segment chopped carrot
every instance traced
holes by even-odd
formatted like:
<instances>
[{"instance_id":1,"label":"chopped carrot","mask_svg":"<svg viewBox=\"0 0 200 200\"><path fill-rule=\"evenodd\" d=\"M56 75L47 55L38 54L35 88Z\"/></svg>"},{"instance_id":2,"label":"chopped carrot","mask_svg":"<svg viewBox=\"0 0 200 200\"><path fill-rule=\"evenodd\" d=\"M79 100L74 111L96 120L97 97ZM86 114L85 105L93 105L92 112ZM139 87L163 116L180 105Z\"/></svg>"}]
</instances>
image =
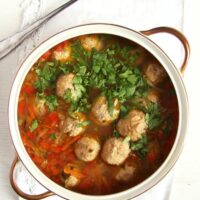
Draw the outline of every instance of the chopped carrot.
<instances>
[{"instance_id":1,"label":"chopped carrot","mask_svg":"<svg viewBox=\"0 0 200 200\"><path fill-rule=\"evenodd\" d=\"M45 61L49 59L51 55L51 51L50 50L46 52L40 57L40 61Z\"/></svg>"},{"instance_id":2,"label":"chopped carrot","mask_svg":"<svg viewBox=\"0 0 200 200\"><path fill-rule=\"evenodd\" d=\"M65 151L67 149L78 140L79 140L81 136L80 135L73 137L70 137L68 141L67 140L65 145L63 145L62 150L63 151Z\"/></svg>"},{"instance_id":3,"label":"chopped carrot","mask_svg":"<svg viewBox=\"0 0 200 200\"><path fill-rule=\"evenodd\" d=\"M44 140L39 143L41 144L39 144L42 149L47 150L51 150L51 145L47 142Z\"/></svg>"},{"instance_id":4,"label":"chopped carrot","mask_svg":"<svg viewBox=\"0 0 200 200\"><path fill-rule=\"evenodd\" d=\"M52 146L51 150L53 151L51 152L60 153L62 151L62 147L60 146Z\"/></svg>"},{"instance_id":5,"label":"chopped carrot","mask_svg":"<svg viewBox=\"0 0 200 200\"><path fill-rule=\"evenodd\" d=\"M28 131L27 134L29 138L33 140L34 138L35 140L36 134L30 131Z\"/></svg>"},{"instance_id":6,"label":"chopped carrot","mask_svg":"<svg viewBox=\"0 0 200 200\"><path fill-rule=\"evenodd\" d=\"M55 46L55 51L62 51L65 46L65 43L63 42Z\"/></svg>"},{"instance_id":7,"label":"chopped carrot","mask_svg":"<svg viewBox=\"0 0 200 200\"><path fill-rule=\"evenodd\" d=\"M59 123L59 119L58 114L57 112L52 112L48 114L45 120L45 124L52 126L54 126L58 124Z\"/></svg>"},{"instance_id":8,"label":"chopped carrot","mask_svg":"<svg viewBox=\"0 0 200 200\"><path fill-rule=\"evenodd\" d=\"M25 85L22 87L22 91L27 95L31 95L35 93L36 91L34 87L30 85Z\"/></svg>"},{"instance_id":9,"label":"chopped carrot","mask_svg":"<svg viewBox=\"0 0 200 200\"><path fill-rule=\"evenodd\" d=\"M18 112L19 116L21 116L25 115L27 108L26 102L27 101L23 100L19 102L18 105Z\"/></svg>"},{"instance_id":10,"label":"chopped carrot","mask_svg":"<svg viewBox=\"0 0 200 200\"><path fill-rule=\"evenodd\" d=\"M28 107L28 109L31 119L35 119L35 112L34 108L32 104L29 104Z\"/></svg>"}]
</instances>

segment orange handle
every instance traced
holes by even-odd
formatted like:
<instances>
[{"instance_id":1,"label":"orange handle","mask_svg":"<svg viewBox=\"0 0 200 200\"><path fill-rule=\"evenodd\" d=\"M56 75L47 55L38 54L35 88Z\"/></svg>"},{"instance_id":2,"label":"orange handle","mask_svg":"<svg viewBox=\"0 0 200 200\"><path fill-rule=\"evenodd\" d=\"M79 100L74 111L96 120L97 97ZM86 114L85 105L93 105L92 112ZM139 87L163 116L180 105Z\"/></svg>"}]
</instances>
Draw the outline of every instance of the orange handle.
<instances>
[{"instance_id":1,"label":"orange handle","mask_svg":"<svg viewBox=\"0 0 200 200\"><path fill-rule=\"evenodd\" d=\"M179 40L182 44L184 48L185 56L184 54L184 59L182 65L180 69L180 70L183 75L186 68L189 58L190 54L190 46L187 39L182 33L177 30L173 28L167 27L156 27L158 28L154 28L149 30L141 31L141 33L146 35L148 36L153 34L162 33L167 33L171 34L177 38L179 39Z\"/></svg>"},{"instance_id":2,"label":"orange handle","mask_svg":"<svg viewBox=\"0 0 200 200\"><path fill-rule=\"evenodd\" d=\"M49 191L46 192L41 194L36 195L32 195L24 193L17 185L17 184L14 179L14 170L16 166L19 161L18 156L16 156L12 164L10 171L10 182L12 187L17 194L23 198L29 200L39 200L53 195L55 194Z\"/></svg>"}]
</instances>

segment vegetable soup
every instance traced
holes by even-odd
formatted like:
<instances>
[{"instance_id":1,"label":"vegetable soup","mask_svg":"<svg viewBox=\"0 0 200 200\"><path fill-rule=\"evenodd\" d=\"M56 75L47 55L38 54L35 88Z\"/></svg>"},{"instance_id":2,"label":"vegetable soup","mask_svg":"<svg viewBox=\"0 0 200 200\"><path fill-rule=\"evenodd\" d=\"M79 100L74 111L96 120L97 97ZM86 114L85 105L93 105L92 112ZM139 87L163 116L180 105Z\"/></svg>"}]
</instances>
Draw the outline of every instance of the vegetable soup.
<instances>
[{"instance_id":1,"label":"vegetable soup","mask_svg":"<svg viewBox=\"0 0 200 200\"><path fill-rule=\"evenodd\" d=\"M145 49L133 42L114 35L94 34L77 37L63 42L44 53L32 67L24 81L20 93L18 104L18 125L23 143L29 155L36 165L45 175L58 184L68 189L81 193L95 195L102 195L116 193L132 187L143 181L158 169L169 153L175 140L178 124L178 104L176 94L172 82L161 64Z\"/></svg>"}]
</instances>

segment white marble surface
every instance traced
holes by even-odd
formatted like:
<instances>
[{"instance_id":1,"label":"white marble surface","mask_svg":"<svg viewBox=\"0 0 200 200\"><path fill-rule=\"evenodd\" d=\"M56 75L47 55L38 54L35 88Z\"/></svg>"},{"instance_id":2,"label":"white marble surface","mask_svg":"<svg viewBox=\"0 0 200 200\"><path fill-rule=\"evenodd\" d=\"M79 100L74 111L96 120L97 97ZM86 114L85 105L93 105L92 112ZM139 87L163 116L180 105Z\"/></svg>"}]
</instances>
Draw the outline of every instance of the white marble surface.
<instances>
[{"instance_id":1,"label":"white marble surface","mask_svg":"<svg viewBox=\"0 0 200 200\"><path fill-rule=\"evenodd\" d=\"M192 47L192 53L191 60L185 74L184 81L187 87L190 103L190 127L184 150L179 160L176 164L171 195L170 199L174 200L200 199L200 163L199 148L200 135L198 132L198 114L200 110L198 103L200 100L199 88L200 80L198 76L200 69L198 66L198 53L199 41L198 36L200 32L195 25L198 24L200 4L197 0L153 0L149 4L147 0L126 0L122 1L118 0L110 0L109 3L105 0L79 0L79 2L57 16L46 24L41 36L37 42L41 41L65 28L79 24L93 22L110 22L126 26L138 30L147 29L152 27L164 25L171 26L184 31L190 42ZM7 119L7 104L9 96L9 92L14 76L19 65L19 47L17 50L4 59L0 61L0 189L0 199L13 200L18 198L9 185L8 175L11 162L14 156L14 149L9 135L9 131ZM0 0L1 4L0 11L0 39L1 39L11 34L20 28L22 21L22 2L25 0ZM181 53L180 45L174 39L167 36L153 38L158 44L162 46L178 67L181 61L180 58ZM47 0L45 12L51 10L56 1ZM58 0L55 5L62 3L65 0ZM111 6L114 2L114 7Z\"/></svg>"}]
</instances>

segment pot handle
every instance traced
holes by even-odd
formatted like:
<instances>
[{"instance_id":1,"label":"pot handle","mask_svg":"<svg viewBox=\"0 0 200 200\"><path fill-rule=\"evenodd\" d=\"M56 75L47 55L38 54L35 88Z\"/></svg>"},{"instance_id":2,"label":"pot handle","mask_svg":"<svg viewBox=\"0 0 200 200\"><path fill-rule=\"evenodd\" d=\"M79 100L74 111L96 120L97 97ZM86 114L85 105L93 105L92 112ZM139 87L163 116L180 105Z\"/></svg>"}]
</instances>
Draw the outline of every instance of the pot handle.
<instances>
[{"instance_id":1,"label":"pot handle","mask_svg":"<svg viewBox=\"0 0 200 200\"><path fill-rule=\"evenodd\" d=\"M139 31L143 34L148 36L151 35L159 33L167 33L171 34L177 38L182 44L184 48L185 56L184 54L184 59L182 65L180 69L181 74L183 75L187 65L189 59L190 53L190 46L187 39L182 33L177 30L173 28L167 27L156 27L158 28L149 29L151 30Z\"/></svg>"},{"instance_id":2,"label":"pot handle","mask_svg":"<svg viewBox=\"0 0 200 200\"><path fill-rule=\"evenodd\" d=\"M17 185L17 184L14 179L14 171L16 166L19 161L19 159L17 155L16 156L12 164L10 171L10 183L15 192L21 197L28 200L38 200L54 195L54 193L49 191L42 193L43 194L33 195L27 194L20 189Z\"/></svg>"}]
</instances>

